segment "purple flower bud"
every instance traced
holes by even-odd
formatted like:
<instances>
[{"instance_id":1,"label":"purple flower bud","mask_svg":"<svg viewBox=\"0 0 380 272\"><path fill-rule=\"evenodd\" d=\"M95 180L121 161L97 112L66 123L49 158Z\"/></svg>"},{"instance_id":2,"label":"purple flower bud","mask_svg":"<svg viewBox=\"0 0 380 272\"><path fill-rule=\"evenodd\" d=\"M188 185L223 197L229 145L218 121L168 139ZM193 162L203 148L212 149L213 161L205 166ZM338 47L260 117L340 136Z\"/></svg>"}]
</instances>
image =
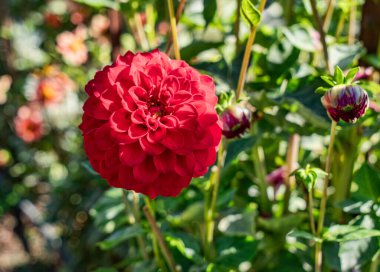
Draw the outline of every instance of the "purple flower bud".
<instances>
[{"instance_id":1,"label":"purple flower bud","mask_svg":"<svg viewBox=\"0 0 380 272\"><path fill-rule=\"evenodd\" d=\"M341 119L342 120L348 123L354 123L359 118L364 115L369 104L369 99L367 93L360 86L356 85L337 85L327 91L321 99L323 106L326 108L330 118L337 122Z\"/></svg>"},{"instance_id":2,"label":"purple flower bud","mask_svg":"<svg viewBox=\"0 0 380 272\"><path fill-rule=\"evenodd\" d=\"M267 183L275 188L276 191L285 181L285 166L283 166L276 169L270 173L266 176Z\"/></svg>"},{"instance_id":3,"label":"purple flower bud","mask_svg":"<svg viewBox=\"0 0 380 272\"><path fill-rule=\"evenodd\" d=\"M246 108L239 105L235 105L228 108L222 113L221 118L223 123L223 127L222 134L227 138L231 138L240 137L246 130L250 128L250 121L251 115L250 111Z\"/></svg>"}]
</instances>

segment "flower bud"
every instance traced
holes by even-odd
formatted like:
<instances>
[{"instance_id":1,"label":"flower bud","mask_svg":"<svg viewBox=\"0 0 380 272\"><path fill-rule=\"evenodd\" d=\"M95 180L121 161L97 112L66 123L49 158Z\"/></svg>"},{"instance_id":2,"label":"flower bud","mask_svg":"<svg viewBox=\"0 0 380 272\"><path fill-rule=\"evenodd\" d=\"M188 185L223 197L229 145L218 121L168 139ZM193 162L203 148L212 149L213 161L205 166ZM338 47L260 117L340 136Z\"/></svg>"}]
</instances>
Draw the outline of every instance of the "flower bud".
<instances>
[{"instance_id":1,"label":"flower bud","mask_svg":"<svg viewBox=\"0 0 380 272\"><path fill-rule=\"evenodd\" d=\"M223 127L222 134L227 138L231 138L240 137L244 132L250 128L250 121L251 115L250 111L246 108L239 105L235 105L228 108L222 113L221 118L223 123Z\"/></svg>"},{"instance_id":2,"label":"flower bud","mask_svg":"<svg viewBox=\"0 0 380 272\"><path fill-rule=\"evenodd\" d=\"M285 181L286 171L286 167L284 166L282 166L274 170L266 176L267 183L275 188L276 191Z\"/></svg>"},{"instance_id":3,"label":"flower bud","mask_svg":"<svg viewBox=\"0 0 380 272\"><path fill-rule=\"evenodd\" d=\"M327 110L329 115L334 121L338 122L340 119L348 123L354 123L359 118L364 115L369 104L369 99L367 93L360 86L356 85L337 85L326 92L321 99L323 105Z\"/></svg>"}]
</instances>

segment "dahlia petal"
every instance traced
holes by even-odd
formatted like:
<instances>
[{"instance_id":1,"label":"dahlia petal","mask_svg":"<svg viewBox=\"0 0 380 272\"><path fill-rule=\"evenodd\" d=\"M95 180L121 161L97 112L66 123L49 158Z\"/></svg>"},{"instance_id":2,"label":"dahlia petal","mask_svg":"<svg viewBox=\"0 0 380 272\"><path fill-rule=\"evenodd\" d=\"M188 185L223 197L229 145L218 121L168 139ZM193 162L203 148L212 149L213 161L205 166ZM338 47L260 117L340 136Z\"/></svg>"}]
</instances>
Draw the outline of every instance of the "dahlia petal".
<instances>
[{"instance_id":1,"label":"dahlia petal","mask_svg":"<svg viewBox=\"0 0 380 272\"><path fill-rule=\"evenodd\" d=\"M79 127L82 131L84 135L85 134L93 130L94 129L99 127L103 125L106 121L104 120L100 120L88 115L85 112L82 117L82 122L79 126Z\"/></svg>"},{"instance_id":2,"label":"dahlia petal","mask_svg":"<svg viewBox=\"0 0 380 272\"><path fill-rule=\"evenodd\" d=\"M107 73L108 79L111 84L112 85L119 81L118 78L120 73L126 69L126 67L125 66L121 66L117 65L118 66L109 66L108 72Z\"/></svg>"},{"instance_id":3,"label":"dahlia petal","mask_svg":"<svg viewBox=\"0 0 380 272\"><path fill-rule=\"evenodd\" d=\"M156 169L152 158L150 157L146 157L146 159L141 163L137 165L133 168L133 175L137 181L139 181L143 183L149 183L153 181L158 177L159 173Z\"/></svg>"},{"instance_id":4,"label":"dahlia petal","mask_svg":"<svg viewBox=\"0 0 380 272\"><path fill-rule=\"evenodd\" d=\"M203 113L199 115L198 120L199 124L203 127L208 127L214 124L218 121L218 115L215 114L215 109L208 104L204 104L206 105L205 111Z\"/></svg>"},{"instance_id":5,"label":"dahlia petal","mask_svg":"<svg viewBox=\"0 0 380 272\"><path fill-rule=\"evenodd\" d=\"M207 148L209 149L198 150L194 151L194 155L197 163L201 164L203 166L207 166L212 165L215 163L216 159L216 153L215 148Z\"/></svg>"},{"instance_id":6,"label":"dahlia petal","mask_svg":"<svg viewBox=\"0 0 380 272\"><path fill-rule=\"evenodd\" d=\"M177 155L176 160L177 158L177 163L175 164L175 168L174 168L176 173L181 176L184 177L192 176L194 171L196 162L195 161L195 156L192 154L188 154L190 155L182 156Z\"/></svg>"},{"instance_id":7,"label":"dahlia petal","mask_svg":"<svg viewBox=\"0 0 380 272\"><path fill-rule=\"evenodd\" d=\"M176 128L178 126L179 122L178 118L172 115L168 115L160 118L160 124L167 128Z\"/></svg>"},{"instance_id":8,"label":"dahlia petal","mask_svg":"<svg viewBox=\"0 0 380 272\"><path fill-rule=\"evenodd\" d=\"M129 51L127 53L121 56L121 55L118 56L116 60L116 65L130 65L135 55L133 52Z\"/></svg>"},{"instance_id":9,"label":"dahlia petal","mask_svg":"<svg viewBox=\"0 0 380 272\"><path fill-rule=\"evenodd\" d=\"M166 135L166 128L162 126L158 126L156 130L151 130L149 131L147 136L147 140L152 143L160 142Z\"/></svg>"},{"instance_id":10,"label":"dahlia petal","mask_svg":"<svg viewBox=\"0 0 380 272\"><path fill-rule=\"evenodd\" d=\"M128 91L129 94L133 99L136 104L140 106L145 106L148 98L148 92L144 89L138 86L132 86Z\"/></svg>"},{"instance_id":11,"label":"dahlia petal","mask_svg":"<svg viewBox=\"0 0 380 272\"><path fill-rule=\"evenodd\" d=\"M136 139L140 138L144 136L148 133L148 128L143 124L136 124L132 123L128 130L128 134L132 139Z\"/></svg>"},{"instance_id":12,"label":"dahlia petal","mask_svg":"<svg viewBox=\"0 0 380 272\"><path fill-rule=\"evenodd\" d=\"M133 166L142 163L146 156L138 141L133 143L125 145L120 145L120 149L119 154L120 160L124 165Z\"/></svg>"},{"instance_id":13,"label":"dahlia petal","mask_svg":"<svg viewBox=\"0 0 380 272\"><path fill-rule=\"evenodd\" d=\"M162 153L158 155L153 157L155 166L158 171L164 173L166 173L172 171L175 164L176 166L176 157L175 153L174 153L169 150L167 150Z\"/></svg>"},{"instance_id":14,"label":"dahlia petal","mask_svg":"<svg viewBox=\"0 0 380 272\"><path fill-rule=\"evenodd\" d=\"M113 87L111 87L101 94L100 99L100 100L105 108L109 111L114 111L120 108L121 108L121 101L120 103L121 98L118 94L116 85L115 87L114 85Z\"/></svg>"},{"instance_id":15,"label":"dahlia petal","mask_svg":"<svg viewBox=\"0 0 380 272\"><path fill-rule=\"evenodd\" d=\"M145 112L141 109L138 109L132 113L131 117L131 121L135 124L144 124L146 123L145 119L146 121L146 116Z\"/></svg>"},{"instance_id":16,"label":"dahlia petal","mask_svg":"<svg viewBox=\"0 0 380 272\"><path fill-rule=\"evenodd\" d=\"M110 124L111 128L117 132L127 132L131 124L130 115L126 110L122 108L116 111L111 115L110 120Z\"/></svg>"},{"instance_id":17,"label":"dahlia petal","mask_svg":"<svg viewBox=\"0 0 380 272\"><path fill-rule=\"evenodd\" d=\"M192 104L188 103L187 104L183 104L178 106L173 114L178 118L179 122L181 128L192 130L195 128L198 115L196 109Z\"/></svg>"},{"instance_id":18,"label":"dahlia petal","mask_svg":"<svg viewBox=\"0 0 380 272\"><path fill-rule=\"evenodd\" d=\"M93 117L97 119L104 120L108 120L111 113L107 110L99 100L93 96L90 96L84 104L83 107L84 112L88 115Z\"/></svg>"},{"instance_id":19,"label":"dahlia petal","mask_svg":"<svg viewBox=\"0 0 380 272\"><path fill-rule=\"evenodd\" d=\"M183 134L179 131L171 129L169 129L166 131L166 135L164 139L162 140L162 144L166 146L168 148L172 150L177 150L182 148L184 144L184 138Z\"/></svg>"},{"instance_id":20,"label":"dahlia petal","mask_svg":"<svg viewBox=\"0 0 380 272\"><path fill-rule=\"evenodd\" d=\"M134 176L133 175L133 168L131 167L124 166L120 167L118 179L119 179L119 183L123 188L130 189L130 184L133 184L135 180Z\"/></svg>"},{"instance_id":21,"label":"dahlia petal","mask_svg":"<svg viewBox=\"0 0 380 272\"><path fill-rule=\"evenodd\" d=\"M216 106L218 99L216 95L215 94L215 85L212 78L209 76L205 75L201 75L200 77L201 87L205 92L206 96L205 94L206 102L207 102L213 106Z\"/></svg>"},{"instance_id":22,"label":"dahlia petal","mask_svg":"<svg viewBox=\"0 0 380 272\"><path fill-rule=\"evenodd\" d=\"M169 173L161 174L157 179L155 182L157 190L160 196L161 195L167 197L171 196L174 197L178 195L184 187L188 186L191 180L191 177L182 177L176 174L176 173L171 172Z\"/></svg>"},{"instance_id":23,"label":"dahlia petal","mask_svg":"<svg viewBox=\"0 0 380 272\"><path fill-rule=\"evenodd\" d=\"M139 139L134 139L129 136L128 132L118 132L114 130L111 131L111 136L115 143L120 144L127 144L132 143L137 141Z\"/></svg>"},{"instance_id":24,"label":"dahlia petal","mask_svg":"<svg viewBox=\"0 0 380 272\"><path fill-rule=\"evenodd\" d=\"M159 120L157 118L149 117L148 117L145 122L147 126L150 130L157 130L157 129L159 125Z\"/></svg>"},{"instance_id":25,"label":"dahlia petal","mask_svg":"<svg viewBox=\"0 0 380 272\"><path fill-rule=\"evenodd\" d=\"M146 90L150 90L153 84L152 85L152 81L148 75L141 71L136 71L138 72L134 73L134 81L137 87L138 86L142 86L140 87Z\"/></svg>"},{"instance_id":26,"label":"dahlia petal","mask_svg":"<svg viewBox=\"0 0 380 272\"><path fill-rule=\"evenodd\" d=\"M106 150L113 146L114 146L114 142L112 140L110 133L111 132L109 123L106 123L94 131L94 137L96 141L96 144L97 148L104 150Z\"/></svg>"},{"instance_id":27,"label":"dahlia petal","mask_svg":"<svg viewBox=\"0 0 380 272\"><path fill-rule=\"evenodd\" d=\"M139 139L140 143L140 144L143 150L147 153L151 155L158 155L165 151L166 147L159 143L151 143L144 137Z\"/></svg>"}]
</instances>

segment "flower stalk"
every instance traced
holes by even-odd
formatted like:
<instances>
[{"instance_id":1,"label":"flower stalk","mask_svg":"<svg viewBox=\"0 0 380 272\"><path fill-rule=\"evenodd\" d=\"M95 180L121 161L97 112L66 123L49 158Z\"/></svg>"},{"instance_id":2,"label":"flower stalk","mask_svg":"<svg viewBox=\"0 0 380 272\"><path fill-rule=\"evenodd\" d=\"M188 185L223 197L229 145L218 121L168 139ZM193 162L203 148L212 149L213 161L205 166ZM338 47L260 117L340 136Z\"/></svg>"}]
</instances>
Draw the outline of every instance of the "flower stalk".
<instances>
[{"instance_id":1,"label":"flower stalk","mask_svg":"<svg viewBox=\"0 0 380 272\"><path fill-rule=\"evenodd\" d=\"M337 122L332 121L331 125L330 134L330 138L326 162L325 170L326 174L323 185L322 197L321 199L319 215L318 221L318 225L316 231L316 235L320 238L322 233L324 222L326 210L327 198L327 192L330 178L331 164L333 151L333 147L335 138ZM322 243L317 241L315 251L315 271L318 272L322 271Z\"/></svg>"},{"instance_id":2,"label":"flower stalk","mask_svg":"<svg viewBox=\"0 0 380 272\"><path fill-rule=\"evenodd\" d=\"M145 200L146 206L143 207L143 211L151 228L154 238L162 251L162 253L171 272L176 272L178 271L175 264L174 259L169 249L159 228L153 214L153 208L149 199L145 197ZM157 251L157 244L156 246L155 245ZM157 255L155 256L159 259Z\"/></svg>"},{"instance_id":3,"label":"flower stalk","mask_svg":"<svg viewBox=\"0 0 380 272\"><path fill-rule=\"evenodd\" d=\"M246 76L250 58L251 56L251 49L254 42L257 30L257 26L253 26L252 28L251 26L251 31L247 42L245 50L242 64L240 72L239 79L236 91L236 100L239 100L242 91L244 87L245 81ZM258 9L260 13L263 11L266 3L266 0L261 0Z\"/></svg>"},{"instance_id":4,"label":"flower stalk","mask_svg":"<svg viewBox=\"0 0 380 272\"><path fill-rule=\"evenodd\" d=\"M179 60L181 59L179 47L177 31L177 22L176 17L174 11L174 7L173 0L167 0L169 11L170 22L171 28L171 36L173 40L174 54L176 59Z\"/></svg>"},{"instance_id":5,"label":"flower stalk","mask_svg":"<svg viewBox=\"0 0 380 272\"><path fill-rule=\"evenodd\" d=\"M205 233L204 250L206 258L210 260L213 258L214 251L213 246L213 241L215 225L216 207L218 192L219 191L220 179L221 170L223 166L225 158L226 140L222 139L218 152L218 159L217 163L216 168L212 173L210 180L210 186L208 196L206 200L205 217Z\"/></svg>"}]
</instances>

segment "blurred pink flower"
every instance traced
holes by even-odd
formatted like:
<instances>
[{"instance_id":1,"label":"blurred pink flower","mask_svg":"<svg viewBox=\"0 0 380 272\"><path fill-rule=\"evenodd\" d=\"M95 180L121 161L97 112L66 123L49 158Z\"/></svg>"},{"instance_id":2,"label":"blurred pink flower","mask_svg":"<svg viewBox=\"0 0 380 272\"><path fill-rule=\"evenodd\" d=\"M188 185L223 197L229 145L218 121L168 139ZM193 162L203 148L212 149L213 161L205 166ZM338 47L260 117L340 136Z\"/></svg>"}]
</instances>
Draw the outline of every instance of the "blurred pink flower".
<instances>
[{"instance_id":1,"label":"blurred pink flower","mask_svg":"<svg viewBox=\"0 0 380 272\"><path fill-rule=\"evenodd\" d=\"M83 27L77 27L74 32L70 32L66 31L62 33L57 36L57 43L56 50L62 54L63 58L66 63L74 66L78 66L86 62L88 57L88 51L84 41L86 37L86 29Z\"/></svg>"},{"instance_id":2,"label":"blurred pink flower","mask_svg":"<svg viewBox=\"0 0 380 272\"><path fill-rule=\"evenodd\" d=\"M273 186L275 190L279 190L278 189L285 181L285 173L286 167L284 166L282 166L274 170L266 176L266 179L269 185Z\"/></svg>"},{"instance_id":3,"label":"blurred pink flower","mask_svg":"<svg viewBox=\"0 0 380 272\"><path fill-rule=\"evenodd\" d=\"M28 77L25 90L28 100L32 101L36 101L44 104L45 106L62 102L67 93L73 91L75 88L75 84L65 73L61 72L58 66L50 65Z\"/></svg>"},{"instance_id":4,"label":"blurred pink flower","mask_svg":"<svg viewBox=\"0 0 380 272\"><path fill-rule=\"evenodd\" d=\"M104 15L100 14L97 14L92 17L90 25L90 35L95 38L98 38L108 30L110 25L110 21L108 17Z\"/></svg>"},{"instance_id":5,"label":"blurred pink flower","mask_svg":"<svg viewBox=\"0 0 380 272\"><path fill-rule=\"evenodd\" d=\"M43 117L40 108L36 105L27 105L23 106L18 109L17 115L14 120L14 124L17 136L23 140L24 142L29 143L39 140L43 135L44 131L43 122Z\"/></svg>"},{"instance_id":6,"label":"blurred pink flower","mask_svg":"<svg viewBox=\"0 0 380 272\"><path fill-rule=\"evenodd\" d=\"M50 12L46 12L43 14L44 18L44 22L50 27L55 28L59 28L62 24L62 19L60 15Z\"/></svg>"}]
</instances>

